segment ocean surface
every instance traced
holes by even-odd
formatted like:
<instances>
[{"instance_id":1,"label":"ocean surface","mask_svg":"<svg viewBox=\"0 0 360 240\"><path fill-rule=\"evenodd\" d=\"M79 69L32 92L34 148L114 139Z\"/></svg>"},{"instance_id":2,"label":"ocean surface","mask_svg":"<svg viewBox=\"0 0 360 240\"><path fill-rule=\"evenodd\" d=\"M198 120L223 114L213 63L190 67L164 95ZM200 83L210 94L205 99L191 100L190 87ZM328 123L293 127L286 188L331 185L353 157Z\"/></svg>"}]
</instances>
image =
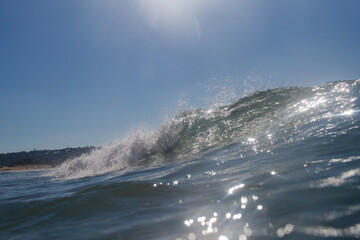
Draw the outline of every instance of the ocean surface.
<instances>
[{"instance_id":1,"label":"ocean surface","mask_svg":"<svg viewBox=\"0 0 360 240\"><path fill-rule=\"evenodd\" d=\"M182 111L154 132L141 129L122 139L111 143L78 158L69 160L53 171L0 173L0 239L170 239L177 240L214 239L218 240L275 239L360 239L360 80L332 82L310 88L293 87L259 91L228 104L211 109L192 109Z\"/></svg>"}]
</instances>

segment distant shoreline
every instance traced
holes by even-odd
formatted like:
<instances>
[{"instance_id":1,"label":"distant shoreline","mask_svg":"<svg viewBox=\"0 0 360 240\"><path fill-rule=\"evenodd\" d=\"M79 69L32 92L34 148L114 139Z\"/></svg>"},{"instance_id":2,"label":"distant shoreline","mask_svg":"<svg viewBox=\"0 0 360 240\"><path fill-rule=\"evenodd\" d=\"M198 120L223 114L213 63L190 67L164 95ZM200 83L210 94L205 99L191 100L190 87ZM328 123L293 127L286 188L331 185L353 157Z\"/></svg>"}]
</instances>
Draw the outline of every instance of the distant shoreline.
<instances>
[{"instance_id":1,"label":"distant shoreline","mask_svg":"<svg viewBox=\"0 0 360 240\"><path fill-rule=\"evenodd\" d=\"M0 154L0 172L20 172L29 171L50 170L55 168L60 165L67 160L82 156L82 155L87 154L96 149L96 147L90 146L85 146L87 147L68 148L53 150L35 150L28 152L23 151L15 153L6 153Z\"/></svg>"},{"instance_id":2,"label":"distant shoreline","mask_svg":"<svg viewBox=\"0 0 360 240\"><path fill-rule=\"evenodd\" d=\"M58 166L43 164L39 164L35 165L25 165L11 166L13 167L6 166L0 167L0 173L5 172L20 172L35 171L48 170L56 168Z\"/></svg>"}]
</instances>

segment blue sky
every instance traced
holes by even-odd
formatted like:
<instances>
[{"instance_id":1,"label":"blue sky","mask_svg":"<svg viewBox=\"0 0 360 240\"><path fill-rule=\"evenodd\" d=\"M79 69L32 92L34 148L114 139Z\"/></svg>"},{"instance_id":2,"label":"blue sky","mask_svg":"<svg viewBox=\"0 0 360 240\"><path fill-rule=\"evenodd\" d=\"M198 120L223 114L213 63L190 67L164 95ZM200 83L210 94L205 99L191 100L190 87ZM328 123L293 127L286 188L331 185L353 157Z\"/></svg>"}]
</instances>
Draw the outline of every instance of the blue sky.
<instances>
[{"instance_id":1,"label":"blue sky","mask_svg":"<svg viewBox=\"0 0 360 240\"><path fill-rule=\"evenodd\" d=\"M130 1L96 0L1 0L0 8L0 153L37 149L51 149L92 145L99 146L128 134L132 130L143 125L156 128L177 108L179 101L186 101L190 106L197 107L211 101L212 94L225 86L239 94L250 88L289 86L314 86L324 82L342 79L356 79L360 77L360 0L204 0L136 0Z\"/></svg>"}]
</instances>

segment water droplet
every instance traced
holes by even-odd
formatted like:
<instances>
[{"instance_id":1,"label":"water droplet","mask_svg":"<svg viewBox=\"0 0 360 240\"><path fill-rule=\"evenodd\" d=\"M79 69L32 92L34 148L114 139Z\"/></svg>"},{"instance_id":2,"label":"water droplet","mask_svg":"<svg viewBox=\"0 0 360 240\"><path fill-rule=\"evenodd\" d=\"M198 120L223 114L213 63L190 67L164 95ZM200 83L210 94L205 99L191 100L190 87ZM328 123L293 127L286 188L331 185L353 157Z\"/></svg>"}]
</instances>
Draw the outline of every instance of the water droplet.
<instances>
[{"instance_id":1,"label":"water droplet","mask_svg":"<svg viewBox=\"0 0 360 240\"><path fill-rule=\"evenodd\" d=\"M287 224L284 229L285 234L289 234L293 231L294 227L292 224Z\"/></svg>"},{"instance_id":2,"label":"water droplet","mask_svg":"<svg viewBox=\"0 0 360 240\"><path fill-rule=\"evenodd\" d=\"M189 233L188 235L188 239L191 240L195 240L196 239L196 235L193 233Z\"/></svg>"},{"instance_id":3,"label":"water droplet","mask_svg":"<svg viewBox=\"0 0 360 240\"><path fill-rule=\"evenodd\" d=\"M242 233L239 237L239 240L247 240L247 236L243 234Z\"/></svg>"},{"instance_id":4,"label":"water droplet","mask_svg":"<svg viewBox=\"0 0 360 240\"><path fill-rule=\"evenodd\" d=\"M228 238L226 236L222 235L221 236L220 235L218 239L221 240L228 240Z\"/></svg>"},{"instance_id":5,"label":"water droplet","mask_svg":"<svg viewBox=\"0 0 360 240\"><path fill-rule=\"evenodd\" d=\"M284 238L285 233L283 229L284 228L280 228L276 231L278 232L276 233L278 237L282 238L283 236Z\"/></svg>"}]
</instances>

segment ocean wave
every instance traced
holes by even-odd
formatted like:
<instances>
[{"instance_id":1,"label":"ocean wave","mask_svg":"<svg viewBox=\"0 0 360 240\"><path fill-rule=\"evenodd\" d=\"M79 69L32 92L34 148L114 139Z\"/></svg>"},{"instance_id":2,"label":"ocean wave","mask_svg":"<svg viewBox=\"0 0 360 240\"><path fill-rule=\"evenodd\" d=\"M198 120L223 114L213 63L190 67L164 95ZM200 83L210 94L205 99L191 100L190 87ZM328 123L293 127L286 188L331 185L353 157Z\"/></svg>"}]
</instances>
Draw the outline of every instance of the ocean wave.
<instances>
[{"instance_id":1,"label":"ocean wave","mask_svg":"<svg viewBox=\"0 0 360 240\"><path fill-rule=\"evenodd\" d=\"M68 160L50 173L51 176L60 179L73 179L120 171L127 171L133 169L150 167L156 165L172 162L190 160L210 152L232 144L243 144L244 152L249 151L257 152L265 150L271 153L274 149L279 148L288 143L305 143L310 138L321 138L328 137L331 142L331 136L346 133L356 126L351 117L359 112L359 92L360 80L331 82L311 88L294 87L288 88L280 88L257 92L243 97L232 103L223 105L213 109L196 109L184 110L162 125L155 133L145 129L140 129L122 139L110 143L80 157Z\"/></svg>"}]
</instances>

